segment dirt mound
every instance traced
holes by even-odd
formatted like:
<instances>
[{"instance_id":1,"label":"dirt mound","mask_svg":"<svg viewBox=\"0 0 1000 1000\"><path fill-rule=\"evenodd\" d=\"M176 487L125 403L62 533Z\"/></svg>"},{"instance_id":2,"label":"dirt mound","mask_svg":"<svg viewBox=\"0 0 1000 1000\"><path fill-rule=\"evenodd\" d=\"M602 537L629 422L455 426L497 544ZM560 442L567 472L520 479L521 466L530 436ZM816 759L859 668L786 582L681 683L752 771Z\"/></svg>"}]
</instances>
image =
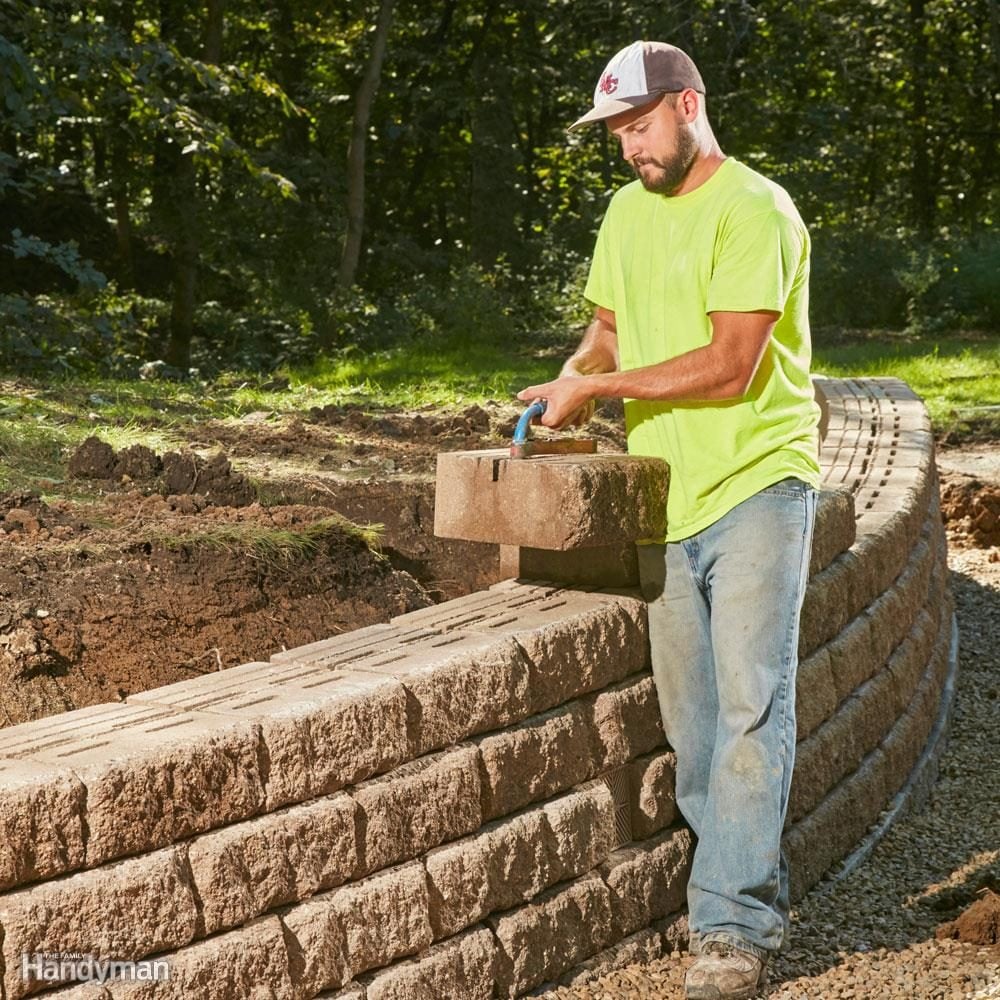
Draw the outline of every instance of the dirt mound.
<instances>
[{"instance_id":1,"label":"dirt mound","mask_svg":"<svg viewBox=\"0 0 1000 1000\"><path fill-rule=\"evenodd\" d=\"M161 457L145 446L135 445L116 451L107 443L92 435L77 448L68 461L68 473L71 477L98 480L113 488L125 484L144 484L154 491L169 495L199 495L219 506L246 506L255 500L255 491L245 476L233 470L226 454L218 453L206 459L192 451L166 453Z\"/></svg>"},{"instance_id":2,"label":"dirt mound","mask_svg":"<svg viewBox=\"0 0 1000 1000\"><path fill-rule=\"evenodd\" d=\"M1000 546L1000 486L977 478L956 473L941 476L941 509L942 517L949 530L952 541L980 548Z\"/></svg>"},{"instance_id":3,"label":"dirt mound","mask_svg":"<svg viewBox=\"0 0 1000 1000\"><path fill-rule=\"evenodd\" d=\"M979 945L992 945L1000 943L1000 895L990 889L985 889L979 899L968 907L956 920L940 925L935 932L938 939L948 938Z\"/></svg>"},{"instance_id":4,"label":"dirt mound","mask_svg":"<svg viewBox=\"0 0 1000 1000\"><path fill-rule=\"evenodd\" d=\"M252 660L266 659L274 652L389 619L432 603L428 593L408 574L370 547L364 533L326 508L301 505L228 507L206 506L187 514L163 497L134 491L117 496L103 513L129 519L116 525L89 525L35 499L18 506L7 496L0 505L6 537L4 562L0 566L0 727L101 702Z\"/></svg>"}]
</instances>

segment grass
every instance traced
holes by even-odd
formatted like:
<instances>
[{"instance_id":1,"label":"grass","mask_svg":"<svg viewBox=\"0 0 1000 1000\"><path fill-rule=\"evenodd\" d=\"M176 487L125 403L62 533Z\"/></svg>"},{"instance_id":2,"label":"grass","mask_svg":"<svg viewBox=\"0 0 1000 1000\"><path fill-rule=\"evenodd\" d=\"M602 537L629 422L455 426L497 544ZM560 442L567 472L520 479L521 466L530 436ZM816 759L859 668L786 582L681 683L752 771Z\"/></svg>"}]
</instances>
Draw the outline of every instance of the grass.
<instances>
[{"instance_id":1,"label":"grass","mask_svg":"<svg viewBox=\"0 0 1000 1000\"><path fill-rule=\"evenodd\" d=\"M84 485L64 483L66 455L87 436L95 433L117 449L140 442L160 453L183 446L199 423L237 421L250 412L267 412L276 420L301 413L313 406L354 404L369 410L434 408L451 409L491 400L512 402L516 389L553 377L573 344L499 343L469 338L418 342L379 352L348 351L286 373L288 388L275 387L274 380L234 374L207 384L68 378L0 381L0 490L33 489L82 497ZM813 370L836 377L893 376L903 379L924 399L937 429L957 440L970 435L1000 437L1000 408L1000 380L1000 337L966 334L920 337L889 333L817 338Z\"/></svg>"},{"instance_id":2,"label":"grass","mask_svg":"<svg viewBox=\"0 0 1000 1000\"><path fill-rule=\"evenodd\" d=\"M335 535L357 539L377 553L383 525L358 525L339 515L334 514L297 528L273 528L250 522L214 525L210 528L188 533L168 533L154 530L142 533L137 540L174 550L197 548L249 556L269 565L289 564L310 557L318 551L323 541Z\"/></svg>"},{"instance_id":3,"label":"grass","mask_svg":"<svg viewBox=\"0 0 1000 1000\"><path fill-rule=\"evenodd\" d=\"M935 426L939 432L951 431L959 436L974 427L1000 433L1000 409L989 409L1000 406L1000 338L960 336L921 338L886 335L879 338L869 337L818 348L815 353L813 371L836 377L891 376L902 379L923 398Z\"/></svg>"}]
</instances>

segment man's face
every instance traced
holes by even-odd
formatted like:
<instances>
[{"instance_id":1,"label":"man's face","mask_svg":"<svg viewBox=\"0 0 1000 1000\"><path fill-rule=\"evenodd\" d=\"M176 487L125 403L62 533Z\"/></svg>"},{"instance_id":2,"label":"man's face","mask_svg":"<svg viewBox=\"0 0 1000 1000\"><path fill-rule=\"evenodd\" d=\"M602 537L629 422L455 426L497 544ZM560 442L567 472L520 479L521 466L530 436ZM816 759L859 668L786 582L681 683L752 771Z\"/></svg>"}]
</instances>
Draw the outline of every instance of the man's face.
<instances>
[{"instance_id":1,"label":"man's face","mask_svg":"<svg viewBox=\"0 0 1000 1000\"><path fill-rule=\"evenodd\" d=\"M691 125L684 120L682 106L672 107L669 100L659 97L650 103L612 117L606 122L609 132L619 140L623 158L630 164L643 185L650 192L672 195L683 182L696 158L698 147Z\"/></svg>"}]
</instances>

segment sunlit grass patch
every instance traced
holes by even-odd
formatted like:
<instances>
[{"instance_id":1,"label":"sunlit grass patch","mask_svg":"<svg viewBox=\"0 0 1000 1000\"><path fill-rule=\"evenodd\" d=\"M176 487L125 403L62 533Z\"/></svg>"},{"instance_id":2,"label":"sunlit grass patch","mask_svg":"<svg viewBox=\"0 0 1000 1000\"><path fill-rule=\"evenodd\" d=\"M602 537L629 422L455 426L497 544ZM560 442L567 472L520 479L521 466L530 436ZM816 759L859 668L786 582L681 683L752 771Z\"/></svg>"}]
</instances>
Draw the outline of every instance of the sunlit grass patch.
<instances>
[{"instance_id":1,"label":"sunlit grass patch","mask_svg":"<svg viewBox=\"0 0 1000 1000\"><path fill-rule=\"evenodd\" d=\"M233 554L242 554L270 565L285 565L309 558L317 552L325 540L338 535L360 540L377 554L383 529L381 524L359 525L338 514L333 514L313 522L295 527L275 527L252 522L242 522L201 526L191 532L169 532L156 528L145 529L137 540L173 550L188 549L208 549Z\"/></svg>"}]
</instances>

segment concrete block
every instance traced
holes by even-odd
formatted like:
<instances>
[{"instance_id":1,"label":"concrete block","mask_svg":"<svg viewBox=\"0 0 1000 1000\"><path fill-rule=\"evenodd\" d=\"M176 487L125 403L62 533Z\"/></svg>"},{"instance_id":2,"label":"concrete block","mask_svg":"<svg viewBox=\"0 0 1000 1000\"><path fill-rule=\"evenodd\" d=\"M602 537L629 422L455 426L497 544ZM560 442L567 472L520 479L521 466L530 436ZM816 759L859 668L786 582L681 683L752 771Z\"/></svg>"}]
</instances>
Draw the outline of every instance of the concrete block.
<instances>
[{"instance_id":1,"label":"concrete block","mask_svg":"<svg viewBox=\"0 0 1000 1000\"><path fill-rule=\"evenodd\" d=\"M132 702L178 709L188 707L193 696L202 715L248 720L259 727L266 752L266 806L268 810L331 792L397 765L407 756L406 693L396 680L366 673L334 671L295 661L273 665L258 685L249 683L243 692L235 692L227 685L215 694L201 691L190 697L179 684L135 697Z\"/></svg>"},{"instance_id":2,"label":"concrete block","mask_svg":"<svg viewBox=\"0 0 1000 1000\"><path fill-rule=\"evenodd\" d=\"M621 939L681 908L685 904L687 883L693 855L693 834L686 828L663 831L646 841L618 849L597 868L610 891L613 939Z\"/></svg>"},{"instance_id":3,"label":"concrete block","mask_svg":"<svg viewBox=\"0 0 1000 1000\"><path fill-rule=\"evenodd\" d=\"M595 744L595 753L601 771L621 766L636 757L666 746L655 686L651 675L638 675L590 696L586 700L591 712L591 730Z\"/></svg>"},{"instance_id":4,"label":"concrete block","mask_svg":"<svg viewBox=\"0 0 1000 1000\"><path fill-rule=\"evenodd\" d=\"M892 675L884 668L858 689L852 697L857 702L855 717L855 733L858 746L864 755L870 753L884 738L891 729L897 717L895 709L895 695Z\"/></svg>"},{"instance_id":5,"label":"concrete block","mask_svg":"<svg viewBox=\"0 0 1000 1000\"><path fill-rule=\"evenodd\" d=\"M543 810L539 807L487 825L475 835L429 852L424 859L428 877L430 901L430 917L435 940L447 938L472 925L491 913L510 908L528 900L560 879L561 870L552 839L552 833Z\"/></svg>"},{"instance_id":6,"label":"concrete block","mask_svg":"<svg viewBox=\"0 0 1000 1000\"><path fill-rule=\"evenodd\" d=\"M312 996L324 989L342 986L363 972L388 965L395 960L414 954L431 944L432 934L429 918L426 874L420 862L412 862L318 895L286 911L282 918L289 937L289 948L292 954L292 978L300 996Z\"/></svg>"},{"instance_id":7,"label":"concrete block","mask_svg":"<svg viewBox=\"0 0 1000 1000\"><path fill-rule=\"evenodd\" d=\"M610 892L602 879L595 874L590 874L542 894L527 905L490 919L489 923L498 941L496 972L496 992L498 997L517 997L540 983L553 980L579 962L597 953L609 942L611 934L611 911Z\"/></svg>"},{"instance_id":8,"label":"concrete block","mask_svg":"<svg viewBox=\"0 0 1000 1000\"><path fill-rule=\"evenodd\" d=\"M628 765L629 778L631 827L633 839L641 841L650 837L672 824L678 816L675 793L676 754L668 750L662 750L636 759Z\"/></svg>"},{"instance_id":9,"label":"concrete block","mask_svg":"<svg viewBox=\"0 0 1000 1000\"><path fill-rule=\"evenodd\" d=\"M256 814L264 807L264 776L261 771L261 739L259 727L243 720L193 712L178 712L156 705L98 705L4 730L0 735L0 755L72 770L86 789L87 865L92 866L134 853L165 846L184 837Z\"/></svg>"},{"instance_id":10,"label":"concrete block","mask_svg":"<svg viewBox=\"0 0 1000 1000\"><path fill-rule=\"evenodd\" d=\"M592 737L592 705L572 701L559 709L534 717L524 724L477 739L481 759L484 819L489 820L504 815L580 783L598 773L600 769Z\"/></svg>"},{"instance_id":11,"label":"concrete block","mask_svg":"<svg viewBox=\"0 0 1000 1000\"><path fill-rule=\"evenodd\" d=\"M852 562L848 560L849 553L844 553L808 582L800 617L799 656L802 660L815 650L836 636L852 616L850 595Z\"/></svg>"},{"instance_id":12,"label":"concrete block","mask_svg":"<svg viewBox=\"0 0 1000 1000\"><path fill-rule=\"evenodd\" d=\"M507 450L438 453L434 532L437 536L546 549L586 548L647 539L663 539L669 469L661 460L616 454L551 456L511 461Z\"/></svg>"},{"instance_id":13,"label":"concrete block","mask_svg":"<svg viewBox=\"0 0 1000 1000\"><path fill-rule=\"evenodd\" d=\"M834 713L839 702L828 647L819 648L798 665L796 680L796 706L797 738L800 742L806 738Z\"/></svg>"},{"instance_id":14,"label":"concrete block","mask_svg":"<svg viewBox=\"0 0 1000 1000\"><path fill-rule=\"evenodd\" d=\"M298 996L289 977L289 956L278 917L270 916L253 922L245 926L157 957L169 963L170 980L163 982L118 981L110 985L109 993L116 1000L232 1000L237 997L252 1000L297 1000Z\"/></svg>"},{"instance_id":15,"label":"concrete block","mask_svg":"<svg viewBox=\"0 0 1000 1000\"><path fill-rule=\"evenodd\" d=\"M84 823L86 788L68 767L38 764L22 760L0 759L0 890L56 875L82 867L85 861Z\"/></svg>"},{"instance_id":16,"label":"concrete block","mask_svg":"<svg viewBox=\"0 0 1000 1000\"><path fill-rule=\"evenodd\" d=\"M52 982L22 979L22 955L74 953L106 959L131 960L182 946L195 938L197 906L180 848L169 849L8 893L0 897L0 925L3 929L4 997L17 1000Z\"/></svg>"},{"instance_id":17,"label":"concrete block","mask_svg":"<svg viewBox=\"0 0 1000 1000\"><path fill-rule=\"evenodd\" d=\"M500 545L500 576L510 578L551 581L575 586L630 587L638 585L638 568L634 542L615 545L600 546L584 549L553 550L507 545Z\"/></svg>"},{"instance_id":18,"label":"concrete block","mask_svg":"<svg viewBox=\"0 0 1000 1000\"><path fill-rule=\"evenodd\" d=\"M376 871L415 857L431 848L470 833L482 826L481 789L478 749L470 745L427 756L398 768L386 775L371 779L351 789L350 793L358 807L361 832L359 870L364 873Z\"/></svg>"},{"instance_id":19,"label":"concrete block","mask_svg":"<svg viewBox=\"0 0 1000 1000\"><path fill-rule=\"evenodd\" d=\"M839 776L834 774L833 765L827 754L832 737L822 726L814 734L797 746L786 820L786 827L796 823L815 809Z\"/></svg>"},{"instance_id":20,"label":"concrete block","mask_svg":"<svg viewBox=\"0 0 1000 1000\"><path fill-rule=\"evenodd\" d=\"M827 644L826 648L829 654L837 701L842 701L875 672L881 663L875 660L871 628L871 619L862 614L851 620L843 630Z\"/></svg>"},{"instance_id":21,"label":"concrete block","mask_svg":"<svg viewBox=\"0 0 1000 1000\"><path fill-rule=\"evenodd\" d=\"M595 593L563 588L547 589L517 584L430 607L395 619L393 623L450 634L457 630L498 638L504 635L515 641L528 657L530 668L528 687L531 713L543 711L580 694L600 689L648 666L648 635L645 604L636 597L609 593Z\"/></svg>"},{"instance_id":22,"label":"concrete block","mask_svg":"<svg viewBox=\"0 0 1000 1000\"><path fill-rule=\"evenodd\" d=\"M602 782L594 781L530 810L488 825L474 835L428 853L425 859L431 900L431 918L435 939L447 937L491 914L525 902L555 883L585 873L611 852L614 836L614 805L610 792Z\"/></svg>"},{"instance_id":23,"label":"concrete block","mask_svg":"<svg viewBox=\"0 0 1000 1000\"><path fill-rule=\"evenodd\" d=\"M201 908L198 937L241 925L277 906L302 900L322 890L332 888L355 876L359 867L356 832L358 806L350 796L342 792L207 833L192 840L188 847L189 862Z\"/></svg>"},{"instance_id":24,"label":"concrete block","mask_svg":"<svg viewBox=\"0 0 1000 1000\"><path fill-rule=\"evenodd\" d=\"M73 986L69 986L45 993L46 1000L111 1000L111 994L102 986L95 983L86 982Z\"/></svg>"},{"instance_id":25,"label":"concrete block","mask_svg":"<svg viewBox=\"0 0 1000 1000\"><path fill-rule=\"evenodd\" d=\"M856 537L856 528L853 495L849 487L837 487L825 486L819 491L810 564L810 576L815 575L828 566L836 557L850 548Z\"/></svg>"},{"instance_id":26,"label":"concrete block","mask_svg":"<svg viewBox=\"0 0 1000 1000\"><path fill-rule=\"evenodd\" d=\"M542 809L551 834L551 842L554 848L559 879L565 880L581 874L591 869L611 853L616 840L615 817L615 801L609 788L603 781L595 780L582 785L568 793L543 803Z\"/></svg>"},{"instance_id":27,"label":"concrete block","mask_svg":"<svg viewBox=\"0 0 1000 1000\"><path fill-rule=\"evenodd\" d=\"M480 927L432 946L419 954L416 959L399 962L365 979L366 989L365 1000L488 1000L492 1000L496 951L495 939L488 929Z\"/></svg>"}]
</instances>

